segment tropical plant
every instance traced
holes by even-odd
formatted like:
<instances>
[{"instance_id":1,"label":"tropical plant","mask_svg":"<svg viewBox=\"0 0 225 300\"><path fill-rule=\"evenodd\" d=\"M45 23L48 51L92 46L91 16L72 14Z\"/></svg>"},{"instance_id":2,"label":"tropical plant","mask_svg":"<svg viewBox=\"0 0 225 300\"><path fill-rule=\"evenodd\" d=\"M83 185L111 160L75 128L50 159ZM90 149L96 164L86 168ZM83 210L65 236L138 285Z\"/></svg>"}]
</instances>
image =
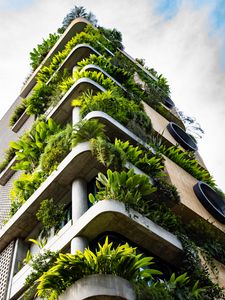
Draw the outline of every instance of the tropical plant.
<instances>
[{"instance_id":1,"label":"tropical plant","mask_svg":"<svg viewBox=\"0 0 225 300\"><path fill-rule=\"evenodd\" d=\"M124 49L124 47L122 43L122 36L121 32L120 32L116 29L115 28L111 29L103 28L105 27L98 26L99 31L109 40L110 40L112 44L113 44L118 48L122 50Z\"/></svg>"},{"instance_id":2,"label":"tropical plant","mask_svg":"<svg viewBox=\"0 0 225 300\"><path fill-rule=\"evenodd\" d=\"M210 185L211 187L215 187L215 182L213 178L206 169L203 168L198 162L195 158L193 153L190 151L184 151L180 148L177 146L172 146L168 147L165 145L161 145L159 148L159 152L163 154L179 165L182 168L189 173L198 180L203 181Z\"/></svg>"},{"instance_id":3,"label":"tropical plant","mask_svg":"<svg viewBox=\"0 0 225 300\"><path fill-rule=\"evenodd\" d=\"M149 196L156 191L156 188L150 183L149 178L145 175L135 174L133 169L131 169L127 172L124 171L120 172L115 171L113 172L109 169L107 172L107 176L99 172L96 182L96 184L98 191L94 197L91 193L89 196L89 200L93 203L103 200L109 200L111 199L120 201L124 203L127 207L131 207L135 209L138 206L142 207L147 205Z\"/></svg>"},{"instance_id":4,"label":"tropical plant","mask_svg":"<svg viewBox=\"0 0 225 300\"><path fill-rule=\"evenodd\" d=\"M54 203L54 200L52 199L46 199L41 202L40 207L36 214L37 219L42 223L44 231L45 230L47 230L57 226L60 222L64 220L65 215L64 214L65 204Z\"/></svg>"},{"instance_id":5,"label":"tropical plant","mask_svg":"<svg viewBox=\"0 0 225 300\"><path fill-rule=\"evenodd\" d=\"M42 82L40 82L34 87L33 92L27 99L27 100L26 104L27 108L26 110L28 114L33 115L31 114L39 115L43 113L47 108L49 104L49 97L51 97L54 89L54 87L50 85L48 85Z\"/></svg>"},{"instance_id":6,"label":"tropical plant","mask_svg":"<svg viewBox=\"0 0 225 300\"><path fill-rule=\"evenodd\" d=\"M68 42L63 50L54 55L50 62L51 63L47 66L43 66L37 76L37 80L41 82L45 82L46 83L64 60L68 55L73 48L79 44L83 44L86 43L93 47L102 54L109 55L106 50L105 47L112 51L114 51L115 47L112 43L103 37L101 33L90 25L87 25L82 32L78 33Z\"/></svg>"},{"instance_id":7,"label":"tropical plant","mask_svg":"<svg viewBox=\"0 0 225 300\"><path fill-rule=\"evenodd\" d=\"M61 33L63 33L73 20L79 17L82 17L86 19L95 26L97 26L97 20L95 15L91 12L87 12L86 10L87 9L82 6L78 6L74 5L76 6L72 9L70 11L65 17L63 20L61 28L58 28L58 32Z\"/></svg>"},{"instance_id":8,"label":"tropical plant","mask_svg":"<svg viewBox=\"0 0 225 300\"><path fill-rule=\"evenodd\" d=\"M10 162L13 158L15 155L15 149L14 149L11 147L9 147L6 151L4 155L4 159L3 160L0 164L0 172L2 172Z\"/></svg>"},{"instance_id":9,"label":"tropical plant","mask_svg":"<svg viewBox=\"0 0 225 300\"><path fill-rule=\"evenodd\" d=\"M55 33L53 34L50 33L47 39L43 39L43 41L40 45L39 43L36 48L35 47L31 53L30 51L30 60L31 60L30 64L33 70L35 70L39 65L48 53L51 48L52 48L59 38L59 35Z\"/></svg>"},{"instance_id":10,"label":"tropical plant","mask_svg":"<svg viewBox=\"0 0 225 300\"><path fill-rule=\"evenodd\" d=\"M82 120L76 124L73 129L72 141L72 145L75 146L79 143L91 140L92 139L98 137L105 137L105 133L104 131L105 125L101 123L97 120Z\"/></svg>"},{"instance_id":11,"label":"tropical plant","mask_svg":"<svg viewBox=\"0 0 225 300\"><path fill-rule=\"evenodd\" d=\"M120 276L130 281L135 282L145 279L153 279L153 275L158 275L162 274L156 269L144 268L153 264L153 257L141 257L144 255L136 253L136 248L132 248L128 244L120 245L113 249L113 244L108 242L108 238L106 238L105 243L93 252L89 249L85 249L83 254L81 251L77 251L75 255L69 254L59 254L59 257L53 267L46 272L38 279L37 294L41 297L47 297L47 299L56 299L58 295L62 293L68 287L81 278L94 274L110 274Z\"/></svg>"},{"instance_id":12,"label":"tropical plant","mask_svg":"<svg viewBox=\"0 0 225 300\"><path fill-rule=\"evenodd\" d=\"M34 295L36 291L36 288L35 283L38 278L46 272L53 266L55 262L58 257L58 253L48 250L42 250L44 251L38 253L34 255L33 256L29 262L30 267L31 266L32 270L30 274L26 277L24 285L30 288L25 292L24 297L25 300L30 300Z\"/></svg>"},{"instance_id":13,"label":"tropical plant","mask_svg":"<svg viewBox=\"0 0 225 300\"><path fill-rule=\"evenodd\" d=\"M44 149L48 142L48 138L53 134L54 134L60 130L60 126L55 123L50 117L48 121L38 120L34 123L30 131L26 133L16 142L11 142L10 145L12 148L16 150L16 159L18 162L12 168L15 170L24 170L28 172L33 172L36 167L37 167L41 153L43 153Z\"/></svg>"},{"instance_id":14,"label":"tropical plant","mask_svg":"<svg viewBox=\"0 0 225 300\"><path fill-rule=\"evenodd\" d=\"M72 141L73 127L69 124L68 123L65 127L55 134L51 135L48 139L48 142L43 152L40 157L39 162L41 169L42 170L48 174L49 174L54 170L56 169L58 165L66 156L69 152L72 146Z\"/></svg>"},{"instance_id":15,"label":"tropical plant","mask_svg":"<svg viewBox=\"0 0 225 300\"><path fill-rule=\"evenodd\" d=\"M71 102L73 106L80 106L81 108L80 114L83 117L88 113L92 111L102 111L108 114L127 127L131 124L131 119L135 124L136 129L140 127L144 136L144 139L147 139L151 132L152 128L151 121L144 111L143 107L141 103L137 104L132 100L126 98L119 92L117 88L113 88L104 92L98 92L95 94L89 91L84 93L78 98Z\"/></svg>"},{"instance_id":16,"label":"tropical plant","mask_svg":"<svg viewBox=\"0 0 225 300\"><path fill-rule=\"evenodd\" d=\"M24 99L15 109L10 119L9 124L12 127L22 115L25 112L26 108L26 99Z\"/></svg>"},{"instance_id":17,"label":"tropical plant","mask_svg":"<svg viewBox=\"0 0 225 300\"><path fill-rule=\"evenodd\" d=\"M10 212L10 216L14 215L16 212L26 201L36 190L46 178L46 174L43 172L38 172L38 171L31 174L28 174L22 173L20 177L13 182L13 186L10 192L11 205Z\"/></svg>"}]
</instances>

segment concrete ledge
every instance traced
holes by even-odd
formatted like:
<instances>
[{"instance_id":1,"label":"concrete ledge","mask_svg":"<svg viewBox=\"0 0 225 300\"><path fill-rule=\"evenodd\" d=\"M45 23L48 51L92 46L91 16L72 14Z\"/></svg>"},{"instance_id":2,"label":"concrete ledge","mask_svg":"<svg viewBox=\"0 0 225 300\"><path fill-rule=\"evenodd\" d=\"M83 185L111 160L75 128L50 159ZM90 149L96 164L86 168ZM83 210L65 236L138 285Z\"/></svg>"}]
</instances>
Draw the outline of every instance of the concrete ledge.
<instances>
[{"instance_id":1,"label":"concrete ledge","mask_svg":"<svg viewBox=\"0 0 225 300\"><path fill-rule=\"evenodd\" d=\"M182 262L183 254L183 249L181 243L176 236L161 227L132 209L127 210L124 204L115 200L103 200L94 205L81 216L78 221L71 225L71 222L68 223L46 244L45 249L49 249L53 251L61 251L68 248L72 239L77 236L83 236L89 241L95 239L99 234L110 231L120 234L140 247L143 248L169 263L177 266ZM11 294L12 299L18 299L16 297L22 293L26 276L31 272L31 268L29 266L25 266L14 276Z\"/></svg>"},{"instance_id":2,"label":"concrete ledge","mask_svg":"<svg viewBox=\"0 0 225 300\"><path fill-rule=\"evenodd\" d=\"M42 67L48 65L49 59L53 57L57 52L62 50L65 46L68 41L77 33L82 32L85 27L88 24L90 24L86 19L82 18L76 18L75 20L71 22L71 23L63 34L52 48L44 59L36 70L34 71L29 79L22 89L21 93L20 94L21 97L25 98L34 86L35 86L36 82L36 76Z\"/></svg>"},{"instance_id":3,"label":"concrete ledge","mask_svg":"<svg viewBox=\"0 0 225 300\"><path fill-rule=\"evenodd\" d=\"M99 56L101 56L101 53L100 53L91 46L87 44L80 44L76 46L75 46L68 55L59 67L54 73L50 79L48 80L47 84L50 82L55 75L57 73L64 69L71 70L72 70L75 65L84 58L90 57L88 56L91 54L95 54Z\"/></svg>"},{"instance_id":4,"label":"concrete ledge","mask_svg":"<svg viewBox=\"0 0 225 300\"><path fill-rule=\"evenodd\" d=\"M15 156L10 162L0 174L0 185L4 186L11 177L16 171L11 169L11 167L15 165L16 161L16 160Z\"/></svg>"},{"instance_id":5,"label":"concrete ledge","mask_svg":"<svg viewBox=\"0 0 225 300\"><path fill-rule=\"evenodd\" d=\"M61 295L59 296L59 300L74 300L72 299L81 300L87 300L85 299L92 300L96 299L107 300L134 300L136 299L135 295L134 290L130 282L123 278L118 276L107 274L106 275L100 274L93 274L95 275L90 275L83 278L77 281L71 286Z\"/></svg>"},{"instance_id":6,"label":"concrete ledge","mask_svg":"<svg viewBox=\"0 0 225 300\"><path fill-rule=\"evenodd\" d=\"M73 107L71 105L71 101L76 98L80 96L83 92L87 90L100 91L104 92L105 90L103 87L94 81L88 78L80 78L80 79L76 81L63 97L59 102L52 110L48 115L47 118L53 118L56 122L61 123L65 123L72 115L72 111Z\"/></svg>"},{"instance_id":7,"label":"concrete ledge","mask_svg":"<svg viewBox=\"0 0 225 300\"><path fill-rule=\"evenodd\" d=\"M29 114L28 116L25 110L24 112L12 127L13 128L11 128L13 132L17 133L19 130L23 125L29 117Z\"/></svg>"},{"instance_id":8,"label":"concrete ledge","mask_svg":"<svg viewBox=\"0 0 225 300\"><path fill-rule=\"evenodd\" d=\"M100 67L96 65L93 64L90 64L86 65L86 66L82 68L81 72L86 71L95 71L103 73L104 75L110 79L117 85L122 89L127 92L125 88L116 80L104 70Z\"/></svg>"},{"instance_id":9,"label":"concrete ledge","mask_svg":"<svg viewBox=\"0 0 225 300\"><path fill-rule=\"evenodd\" d=\"M34 227L37 224L36 213L42 200L47 198L51 198L53 194L60 198L64 193L70 189L70 184L74 178L80 176L88 179L89 181L93 173L92 168L96 172L95 168L97 164L96 160L92 157L88 142L80 144L72 150L60 164L58 167L41 185L4 226L0 231L0 252L15 238L18 237L25 238Z\"/></svg>"},{"instance_id":10,"label":"concrete ledge","mask_svg":"<svg viewBox=\"0 0 225 300\"><path fill-rule=\"evenodd\" d=\"M96 119L98 120L106 126L107 135L111 138L115 138L116 137L120 139L126 140L130 140L133 144L137 145L139 144L143 146L147 149L152 151L154 154L154 149L151 147L141 139L116 120L110 116L106 113L101 111L93 111L89 113L83 118L89 120Z\"/></svg>"}]
</instances>

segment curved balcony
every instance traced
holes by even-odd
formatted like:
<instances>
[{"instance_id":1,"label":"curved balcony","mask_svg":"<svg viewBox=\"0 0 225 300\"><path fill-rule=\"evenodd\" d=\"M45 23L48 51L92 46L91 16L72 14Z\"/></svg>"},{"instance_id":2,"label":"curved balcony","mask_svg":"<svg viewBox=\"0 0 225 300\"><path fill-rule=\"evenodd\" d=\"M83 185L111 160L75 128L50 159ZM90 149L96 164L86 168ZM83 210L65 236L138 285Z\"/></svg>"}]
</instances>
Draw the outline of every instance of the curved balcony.
<instances>
[{"instance_id":1,"label":"curved balcony","mask_svg":"<svg viewBox=\"0 0 225 300\"><path fill-rule=\"evenodd\" d=\"M175 104L170 97L166 97L164 100L164 105L170 109L174 108L175 106Z\"/></svg>"},{"instance_id":2,"label":"curved balcony","mask_svg":"<svg viewBox=\"0 0 225 300\"><path fill-rule=\"evenodd\" d=\"M72 71L73 67L77 64L77 62L81 61L81 60L90 56L90 54L94 54L98 56L101 56L101 53L100 53L95 49L91 46L87 44L79 44L73 48L65 59L59 67L54 73L48 81L47 84L49 84L52 79L55 75L55 74L64 70L65 69Z\"/></svg>"},{"instance_id":3,"label":"curved balcony","mask_svg":"<svg viewBox=\"0 0 225 300\"><path fill-rule=\"evenodd\" d=\"M127 209L123 203L115 200L102 200L87 210L75 223L69 224L63 234L58 237L56 235L44 248L49 249L53 251L59 251L70 246L70 242L74 237L79 236L85 237L89 241L94 240L99 234L109 231L118 233L147 251L157 256L167 262L176 266L182 263L183 255L183 249L181 243L176 236L161 227L132 209ZM24 289L24 284L26 276L31 272L31 267L25 266L14 276L11 294L11 299L16 299Z\"/></svg>"},{"instance_id":4,"label":"curved balcony","mask_svg":"<svg viewBox=\"0 0 225 300\"><path fill-rule=\"evenodd\" d=\"M47 66L50 58L52 58L57 52L62 50L70 39L77 33L81 32L89 22L85 19L80 17L71 22L71 23L63 34L49 52L37 69L33 72L31 76L23 88L20 94L21 97L25 98L35 85L36 83L36 76L40 70L43 66Z\"/></svg>"}]
</instances>

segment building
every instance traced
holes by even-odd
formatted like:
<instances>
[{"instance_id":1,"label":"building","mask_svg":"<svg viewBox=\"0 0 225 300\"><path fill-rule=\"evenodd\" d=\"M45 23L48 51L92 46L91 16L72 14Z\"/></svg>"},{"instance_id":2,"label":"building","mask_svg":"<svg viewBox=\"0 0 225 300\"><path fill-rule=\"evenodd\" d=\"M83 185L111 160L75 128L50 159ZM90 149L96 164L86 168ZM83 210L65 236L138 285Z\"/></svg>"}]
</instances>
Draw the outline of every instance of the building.
<instances>
[{"instance_id":1,"label":"building","mask_svg":"<svg viewBox=\"0 0 225 300\"><path fill-rule=\"evenodd\" d=\"M150 197L156 204L161 201L172 210L175 215L180 217L183 225L192 224L189 233L196 245L205 249L210 248L207 253L212 256L213 266L216 265L218 273L214 274L212 264L209 267L209 277L224 287L225 275L223 244L225 235L225 206L221 195L212 189L214 183L197 151L197 144L185 131L185 127L164 87L160 86L156 74L152 73L105 37L90 27L85 19L79 18L73 21L55 43L44 59L34 71L22 89L20 94L0 122L1 157L4 157L10 141L16 141L28 130L33 130L18 147L14 145L3 161L7 163L2 167L0 177L0 192L1 196L0 217L1 224L0 237L0 299L23 299L23 295L30 286L24 285L26 277L31 273L31 267L27 263L29 254L34 255L40 252L40 247L28 240L32 238L40 242L43 234L43 226L36 216L43 200L50 199L56 204L64 204L64 221L47 231L45 249L74 253L78 250L83 250L88 245L93 246L107 234L112 239L126 241L138 247L148 255L152 255L174 270L179 270L188 254L180 237L166 228L167 221L145 216L131 207L128 210L121 200L100 201L92 206L88 200L88 193L96 194L95 179L99 171L105 173L108 168L92 153L89 141L84 142L85 138L79 138L68 129L69 139L73 138L76 145L71 150L69 144L60 144L63 140L59 133L67 123L75 125L84 117L88 121L97 120L105 126L105 134L110 139L106 142L113 144L115 137L141 148L143 153L148 153L147 158L135 166L133 161L127 161L123 168L134 168L136 174L143 174L143 164L145 173L149 170L149 181L159 189ZM41 121L44 127L37 129L36 117L43 114L54 123ZM163 161L156 152L158 140L166 146L160 148L164 158L165 171L160 168ZM93 96L115 89L114 93L100 97L105 104ZM168 149L178 143L181 147L174 155ZM152 167L149 161L151 157L159 159ZM161 180L158 175L163 172L167 175ZM171 185L176 187L179 194L179 201L176 193ZM192 151L186 156L181 155L187 150ZM202 266L206 263L205 256L202 256ZM135 81L130 81L129 69ZM76 64L85 58L83 65ZM20 177L25 170L28 175ZM21 181L15 186L14 180ZM51 202L47 202L46 211ZM114 56L116 49L119 54ZM56 139L49 139L54 135ZM217 299L212 295L210 299ZM107 113L110 107L111 113Z\"/></svg>"}]
</instances>

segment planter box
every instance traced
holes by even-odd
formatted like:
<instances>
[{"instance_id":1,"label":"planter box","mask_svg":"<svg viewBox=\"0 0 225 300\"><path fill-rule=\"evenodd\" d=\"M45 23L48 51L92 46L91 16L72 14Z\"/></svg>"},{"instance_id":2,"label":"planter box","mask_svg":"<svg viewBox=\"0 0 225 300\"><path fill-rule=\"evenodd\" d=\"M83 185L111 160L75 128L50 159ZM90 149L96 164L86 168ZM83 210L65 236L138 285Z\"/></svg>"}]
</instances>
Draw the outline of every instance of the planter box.
<instances>
[{"instance_id":1,"label":"planter box","mask_svg":"<svg viewBox=\"0 0 225 300\"><path fill-rule=\"evenodd\" d=\"M87 299L89 300L94 299L111 300L109 299L116 300L134 300L136 299L134 291L132 285L125 279L118 276L110 275L94 274L96 275L91 275L81 279L77 281L70 287L60 296L59 295L59 300L83 300Z\"/></svg>"}]
</instances>

